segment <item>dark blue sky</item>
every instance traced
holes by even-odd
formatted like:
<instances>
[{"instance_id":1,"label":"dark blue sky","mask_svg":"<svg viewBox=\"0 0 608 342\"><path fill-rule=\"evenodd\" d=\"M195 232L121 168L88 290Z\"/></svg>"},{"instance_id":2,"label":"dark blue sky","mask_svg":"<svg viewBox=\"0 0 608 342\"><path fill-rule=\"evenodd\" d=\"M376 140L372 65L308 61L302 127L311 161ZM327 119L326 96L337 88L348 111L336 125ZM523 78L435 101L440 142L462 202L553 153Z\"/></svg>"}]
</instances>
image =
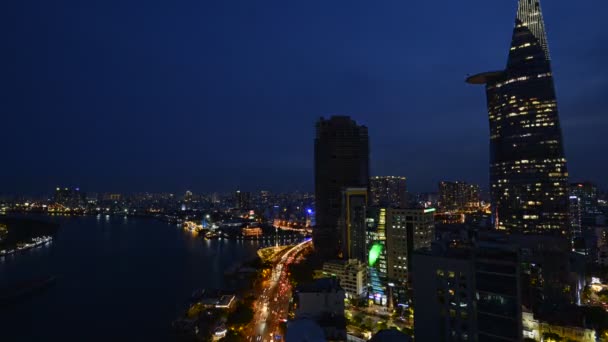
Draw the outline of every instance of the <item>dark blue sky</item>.
<instances>
[{"instance_id":1,"label":"dark blue sky","mask_svg":"<svg viewBox=\"0 0 608 342\"><path fill-rule=\"evenodd\" d=\"M335 114L349 115L370 128L372 175L406 175L412 191L433 191L439 179L459 179L488 184L488 125L483 88L466 85L463 80L469 74L505 66L516 9L516 0L419 1L297 0L233 1L83 0L14 0L0 4L0 26L2 50L0 57L0 110L2 114L0 192L48 192L57 185L76 186L93 191L222 191L235 189L312 190L314 122L320 117ZM606 187L608 162L606 133L608 126L608 31L605 21L608 5L605 0L549 1L542 2L547 26L571 179L589 179Z\"/></svg>"}]
</instances>

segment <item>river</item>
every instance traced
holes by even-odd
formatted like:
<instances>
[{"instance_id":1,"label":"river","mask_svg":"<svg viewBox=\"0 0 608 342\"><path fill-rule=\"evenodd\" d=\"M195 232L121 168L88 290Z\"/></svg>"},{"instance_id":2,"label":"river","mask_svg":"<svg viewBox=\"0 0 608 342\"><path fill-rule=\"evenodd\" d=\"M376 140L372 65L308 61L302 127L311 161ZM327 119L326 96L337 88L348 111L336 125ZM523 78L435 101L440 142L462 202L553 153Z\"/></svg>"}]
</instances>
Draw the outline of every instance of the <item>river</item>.
<instances>
[{"instance_id":1,"label":"river","mask_svg":"<svg viewBox=\"0 0 608 342\"><path fill-rule=\"evenodd\" d=\"M224 270L235 263L253 256L259 243L251 241L203 240L173 225L146 218L100 217L47 217L43 219L60 223L60 230L51 244L0 259L0 289L9 284L47 275L57 275L56 285L9 307L0 308L0 341L169 341L170 323L183 311L192 291L197 288L217 288L222 286Z\"/></svg>"}]
</instances>

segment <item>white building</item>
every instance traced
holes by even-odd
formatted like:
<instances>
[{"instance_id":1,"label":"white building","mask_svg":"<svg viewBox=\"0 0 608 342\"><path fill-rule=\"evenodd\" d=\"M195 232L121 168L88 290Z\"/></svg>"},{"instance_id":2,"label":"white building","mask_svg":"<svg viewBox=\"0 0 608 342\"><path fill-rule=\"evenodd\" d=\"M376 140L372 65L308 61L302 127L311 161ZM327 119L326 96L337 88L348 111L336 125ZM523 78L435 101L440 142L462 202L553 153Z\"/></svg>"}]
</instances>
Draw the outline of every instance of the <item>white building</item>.
<instances>
[{"instance_id":1,"label":"white building","mask_svg":"<svg viewBox=\"0 0 608 342\"><path fill-rule=\"evenodd\" d=\"M332 341L342 341L346 340L346 320L344 315L345 305L345 292L340 285L338 279L334 278L321 278L310 284L300 285L297 289L297 300L295 316L295 320L310 319L316 322L323 331L325 336L325 340Z\"/></svg>"},{"instance_id":2,"label":"white building","mask_svg":"<svg viewBox=\"0 0 608 342\"><path fill-rule=\"evenodd\" d=\"M429 248L434 238L434 208L410 209L388 208L386 216L386 233L387 273L389 281L399 284L405 284L408 279L408 275L412 267L411 256L416 249L423 248Z\"/></svg>"},{"instance_id":3,"label":"white building","mask_svg":"<svg viewBox=\"0 0 608 342\"><path fill-rule=\"evenodd\" d=\"M343 260L337 260L324 263L323 268L323 272L325 276L332 276L338 278L340 282L340 286L344 289L346 298L362 298L367 296L367 265L355 259L352 259L347 261Z\"/></svg>"},{"instance_id":4,"label":"white building","mask_svg":"<svg viewBox=\"0 0 608 342\"><path fill-rule=\"evenodd\" d=\"M344 316L345 305L344 301L345 297L345 291L340 285L337 279L333 278L324 278L316 280L314 283L300 285L297 290L298 303L295 314L296 318L310 318L315 319L323 315L327 314L339 316Z\"/></svg>"}]
</instances>

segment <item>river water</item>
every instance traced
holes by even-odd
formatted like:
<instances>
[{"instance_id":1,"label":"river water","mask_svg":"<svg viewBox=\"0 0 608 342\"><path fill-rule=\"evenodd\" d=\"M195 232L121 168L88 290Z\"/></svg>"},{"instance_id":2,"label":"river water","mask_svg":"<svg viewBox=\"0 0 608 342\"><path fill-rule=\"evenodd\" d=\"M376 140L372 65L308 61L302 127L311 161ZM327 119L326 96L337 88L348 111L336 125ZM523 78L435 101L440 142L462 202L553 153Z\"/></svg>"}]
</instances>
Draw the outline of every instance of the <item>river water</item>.
<instances>
[{"instance_id":1,"label":"river water","mask_svg":"<svg viewBox=\"0 0 608 342\"><path fill-rule=\"evenodd\" d=\"M0 308L0 341L165 341L170 339L170 323L183 311L192 291L197 288L218 288L222 286L224 270L235 263L252 257L258 248L258 243L251 241L203 240L173 225L146 218L98 217L46 217L42 219L58 222L61 227L52 244L0 259L0 287L42 276L57 275L56 285L11 306Z\"/></svg>"}]
</instances>

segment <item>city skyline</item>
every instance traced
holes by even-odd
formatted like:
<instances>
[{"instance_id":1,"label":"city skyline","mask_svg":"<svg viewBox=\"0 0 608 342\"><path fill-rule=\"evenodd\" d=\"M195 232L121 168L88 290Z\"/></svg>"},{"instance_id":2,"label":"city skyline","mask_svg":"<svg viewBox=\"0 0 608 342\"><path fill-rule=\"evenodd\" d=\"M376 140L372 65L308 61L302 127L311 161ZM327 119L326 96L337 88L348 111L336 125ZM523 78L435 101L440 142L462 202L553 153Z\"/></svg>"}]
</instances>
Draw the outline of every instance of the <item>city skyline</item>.
<instances>
[{"instance_id":1,"label":"city skyline","mask_svg":"<svg viewBox=\"0 0 608 342\"><path fill-rule=\"evenodd\" d=\"M536 0L405 1L245 1L61 0L54 2L34 0L6 5L0 20L11 34L5 45L9 52L0 56L0 111L5 114L0 172L0 310L3 333L10 340L140 340L284 342L333 341L411 341L608 342L608 181L602 172L608 168L606 129L608 101L608 35L602 14L608 5ZM66 313L79 313L65 324Z\"/></svg>"},{"instance_id":2,"label":"city skyline","mask_svg":"<svg viewBox=\"0 0 608 342\"><path fill-rule=\"evenodd\" d=\"M2 193L48 193L57 185L76 186L94 191L155 192L189 190L197 192L234 190L260 187L275 191L313 191L313 147L309 140L317 118L341 113L370 128L370 175L407 176L411 192L434 191L439 180L459 179L488 188L487 126L483 95L461 83L469 72L495 68L505 57L504 41L510 38L516 1L489 3L478 0L466 4L440 2L442 26L425 25L425 39L411 39L408 32L435 17L436 3L403 4L392 2L372 5L337 3L282 4L277 6L231 5L162 5L155 1L141 8L141 15L134 19L126 14L137 5L127 4L124 12L115 11L116 2L71 7L69 1L52 6L42 3L34 10L21 3L11 4L18 15L4 21L17 27L17 34L10 39L7 48L16 51L16 58L4 56L2 89L6 95L1 110L8 114L6 140L11 147L4 152L5 165L0 171ZM552 43L551 50L571 181L591 181L606 189L607 182L601 175L608 164L608 158L600 153L589 159L587 151L608 147L600 138L607 124L604 113L608 71L604 64L606 35L600 13L606 5L590 1L574 7L550 1L543 8ZM561 23L566 22L586 28L585 40ZM219 20L205 20L207 15L219 15ZM436 102L436 94L442 94L443 101Z\"/></svg>"}]
</instances>

